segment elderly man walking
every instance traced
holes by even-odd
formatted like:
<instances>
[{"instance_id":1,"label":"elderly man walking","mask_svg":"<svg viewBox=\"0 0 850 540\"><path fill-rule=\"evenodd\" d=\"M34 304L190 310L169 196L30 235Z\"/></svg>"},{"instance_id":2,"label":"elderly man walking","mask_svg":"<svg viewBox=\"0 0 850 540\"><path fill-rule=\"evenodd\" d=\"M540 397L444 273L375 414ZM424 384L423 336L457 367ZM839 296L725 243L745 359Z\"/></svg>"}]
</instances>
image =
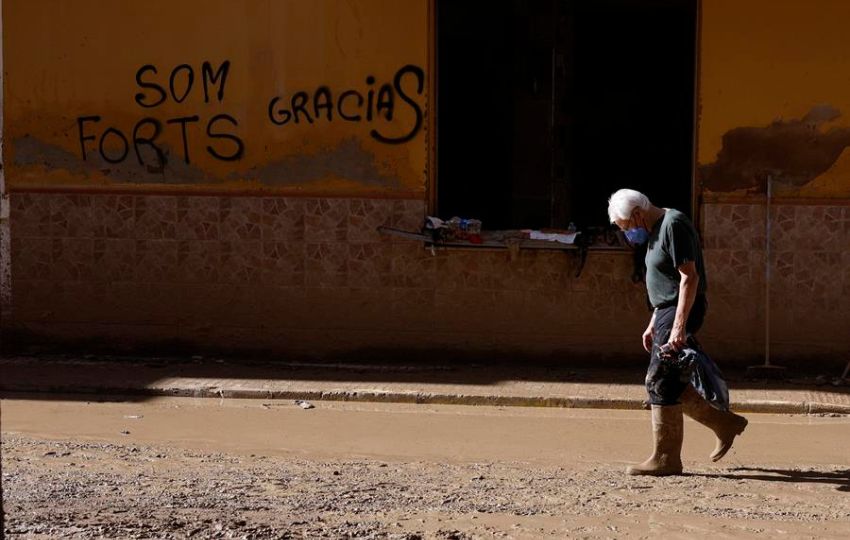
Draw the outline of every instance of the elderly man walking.
<instances>
[{"instance_id":1,"label":"elderly man walking","mask_svg":"<svg viewBox=\"0 0 850 540\"><path fill-rule=\"evenodd\" d=\"M693 335L701 328L707 309L706 293L707 283L698 233L689 218L680 211L655 207L644 194L630 189L621 189L610 196L608 210L610 221L618 226L632 246L646 244L646 284L649 301L653 309L651 318L642 338L643 346L651 355L645 382L651 408L655 449L649 459L627 469L628 474L662 476L682 473L681 451L683 436L683 413L711 429L716 435L716 446L710 457L712 461L718 461L729 451L735 437L743 432L747 424L747 419L728 411L728 395L725 403L708 402L691 383L694 356L714 366L702 352ZM711 373L719 373L715 366Z\"/></svg>"}]
</instances>

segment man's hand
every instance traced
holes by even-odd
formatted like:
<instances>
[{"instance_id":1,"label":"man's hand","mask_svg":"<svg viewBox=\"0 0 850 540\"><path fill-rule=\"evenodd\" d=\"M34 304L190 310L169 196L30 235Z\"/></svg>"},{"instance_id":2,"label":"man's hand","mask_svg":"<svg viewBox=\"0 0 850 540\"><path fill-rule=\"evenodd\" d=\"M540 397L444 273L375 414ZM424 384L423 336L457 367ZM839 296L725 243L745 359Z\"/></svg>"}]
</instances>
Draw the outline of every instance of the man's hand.
<instances>
[{"instance_id":1,"label":"man's hand","mask_svg":"<svg viewBox=\"0 0 850 540\"><path fill-rule=\"evenodd\" d=\"M687 339L684 329L674 326L671 332L670 337L667 344L673 351L678 352L685 346Z\"/></svg>"},{"instance_id":2,"label":"man's hand","mask_svg":"<svg viewBox=\"0 0 850 540\"><path fill-rule=\"evenodd\" d=\"M652 348L654 336L654 324L652 321L645 331L642 336L643 347L648 353L652 353Z\"/></svg>"}]
</instances>

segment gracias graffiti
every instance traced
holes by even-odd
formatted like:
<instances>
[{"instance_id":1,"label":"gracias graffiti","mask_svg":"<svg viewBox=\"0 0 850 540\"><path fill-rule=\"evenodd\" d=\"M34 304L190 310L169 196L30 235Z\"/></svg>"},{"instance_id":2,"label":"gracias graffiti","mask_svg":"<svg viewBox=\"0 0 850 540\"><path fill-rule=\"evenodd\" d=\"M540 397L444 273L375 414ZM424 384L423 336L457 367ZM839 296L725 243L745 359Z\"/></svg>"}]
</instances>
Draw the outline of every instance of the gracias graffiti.
<instances>
[{"instance_id":1,"label":"gracias graffiti","mask_svg":"<svg viewBox=\"0 0 850 540\"><path fill-rule=\"evenodd\" d=\"M376 127L370 130L371 137L380 142L388 144L401 144L412 140L421 130L423 122L423 109L412 95L422 96L424 90L425 76L422 68L412 65L406 65L397 71L392 81L378 86L375 77L370 75L366 79L366 89L349 89L336 93L326 86L322 86L311 92L303 91L294 92L288 99L284 96L274 96L268 104L268 116L271 122L278 126L293 124L342 121L360 123L371 123L380 121L391 124L398 111L398 107L404 107L412 111L412 125L393 135Z\"/></svg>"},{"instance_id":2,"label":"gracias graffiti","mask_svg":"<svg viewBox=\"0 0 850 540\"><path fill-rule=\"evenodd\" d=\"M140 166L147 166L150 171L161 172L168 161L167 154L158 140L165 129L161 120L152 116L147 116L137 121L131 130L126 132L114 126L101 127L102 117L97 114L77 117L78 134L82 160L87 161L90 153L96 151L102 160L111 164L123 163L133 151ZM181 64L173 68L167 78L161 80L157 77L159 72L155 65L145 64L137 70L135 79L140 91L134 97L136 104L145 109L155 109L170 100L181 105L195 89L196 71L190 64ZM237 161L244 155L245 144L235 131L239 124L232 115L221 113L206 119L202 128L207 140L206 151L214 158L221 161ZM214 97L219 103L223 101L230 68L230 61L224 61L216 67L206 60L201 64L198 88L203 91L203 102L207 105ZM182 141L183 160L190 165L190 139L198 128L192 127L202 121L197 113L165 119L165 124L179 131ZM152 154L156 156L156 163L146 163L146 156Z\"/></svg>"}]
</instances>

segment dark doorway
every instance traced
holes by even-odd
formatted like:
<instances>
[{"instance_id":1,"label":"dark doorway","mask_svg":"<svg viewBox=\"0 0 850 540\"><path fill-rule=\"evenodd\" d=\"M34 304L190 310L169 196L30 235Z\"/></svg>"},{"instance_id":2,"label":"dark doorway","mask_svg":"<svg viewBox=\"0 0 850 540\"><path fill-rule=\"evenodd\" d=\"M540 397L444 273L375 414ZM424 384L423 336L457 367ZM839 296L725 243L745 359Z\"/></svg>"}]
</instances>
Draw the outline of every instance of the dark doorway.
<instances>
[{"instance_id":1,"label":"dark doorway","mask_svg":"<svg viewBox=\"0 0 850 540\"><path fill-rule=\"evenodd\" d=\"M572 221L581 227L605 224L607 196L620 186L642 190L659 204L691 212L696 50L696 0L437 0L437 200L439 216L479 217L487 229L565 227Z\"/></svg>"}]
</instances>

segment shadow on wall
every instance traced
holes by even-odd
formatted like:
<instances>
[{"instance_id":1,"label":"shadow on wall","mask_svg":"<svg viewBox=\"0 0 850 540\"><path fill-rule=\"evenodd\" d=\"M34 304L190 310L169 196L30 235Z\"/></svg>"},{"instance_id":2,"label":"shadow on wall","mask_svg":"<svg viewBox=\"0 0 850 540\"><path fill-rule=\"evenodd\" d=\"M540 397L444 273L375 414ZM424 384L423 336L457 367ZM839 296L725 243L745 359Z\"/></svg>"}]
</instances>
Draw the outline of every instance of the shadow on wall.
<instances>
[{"instance_id":1,"label":"shadow on wall","mask_svg":"<svg viewBox=\"0 0 850 540\"><path fill-rule=\"evenodd\" d=\"M838 127L824 129L827 124L841 117L840 110L828 105L813 107L802 119L778 120L765 127L739 127L727 132L722 139L722 147L714 163L698 166L704 189L714 192L744 191L751 194L761 194L766 192L766 180L768 175L785 186L795 188L804 186L830 169L850 143L850 128Z\"/></svg>"}]
</instances>

